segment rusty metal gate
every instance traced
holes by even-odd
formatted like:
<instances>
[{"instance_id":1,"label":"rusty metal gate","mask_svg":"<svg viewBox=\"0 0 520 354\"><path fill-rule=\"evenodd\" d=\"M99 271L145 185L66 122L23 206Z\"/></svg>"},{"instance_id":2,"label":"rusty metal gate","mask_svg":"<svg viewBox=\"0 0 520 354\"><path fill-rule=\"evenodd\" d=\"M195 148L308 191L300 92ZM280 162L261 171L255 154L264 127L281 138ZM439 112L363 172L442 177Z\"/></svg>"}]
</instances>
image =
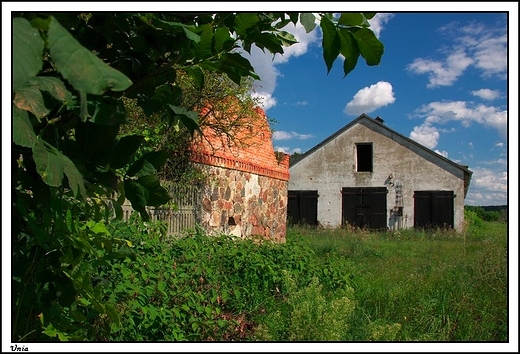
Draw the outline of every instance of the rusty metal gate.
<instances>
[{"instance_id":1,"label":"rusty metal gate","mask_svg":"<svg viewBox=\"0 0 520 354\"><path fill-rule=\"evenodd\" d=\"M453 228L454 220L454 191L414 191L414 227L419 228Z\"/></svg>"},{"instance_id":2,"label":"rusty metal gate","mask_svg":"<svg viewBox=\"0 0 520 354\"><path fill-rule=\"evenodd\" d=\"M344 187L342 190L342 223L356 227L376 230L387 229L387 187Z\"/></svg>"},{"instance_id":3,"label":"rusty metal gate","mask_svg":"<svg viewBox=\"0 0 520 354\"><path fill-rule=\"evenodd\" d=\"M162 221L167 223L168 227L168 235L178 235L188 229L194 229L197 222L197 209L200 202L200 197L201 193L200 189L194 186L177 186L168 188L171 196L173 197L171 202L175 207L169 207L165 206L156 208L152 207L146 207L152 221ZM130 202L126 200L122 207L123 211L123 220L127 221L134 210L131 206Z\"/></svg>"}]
</instances>

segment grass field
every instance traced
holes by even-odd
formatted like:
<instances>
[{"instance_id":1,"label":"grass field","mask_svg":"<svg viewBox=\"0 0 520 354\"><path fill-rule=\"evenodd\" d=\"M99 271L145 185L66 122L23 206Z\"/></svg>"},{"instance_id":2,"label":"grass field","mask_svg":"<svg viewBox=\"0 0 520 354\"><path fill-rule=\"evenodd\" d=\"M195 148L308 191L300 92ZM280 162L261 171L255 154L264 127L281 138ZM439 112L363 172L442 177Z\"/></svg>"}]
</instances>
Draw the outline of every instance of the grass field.
<instances>
[{"instance_id":1,"label":"grass field","mask_svg":"<svg viewBox=\"0 0 520 354\"><path fill-rule=\"evenodd\" d=\"M333 263L348 270L357 305L350 319L350 339L356 341L376 340L415 341L491 341L508 342L507 224L497 222L481 222L472 226L464 233L445 231L427 231L405 230L393 233L375 233L341 229L331 230L304 228L288 228L288 240L299 237L313 249L320 262Z\"/></svg>"}]
</instances>

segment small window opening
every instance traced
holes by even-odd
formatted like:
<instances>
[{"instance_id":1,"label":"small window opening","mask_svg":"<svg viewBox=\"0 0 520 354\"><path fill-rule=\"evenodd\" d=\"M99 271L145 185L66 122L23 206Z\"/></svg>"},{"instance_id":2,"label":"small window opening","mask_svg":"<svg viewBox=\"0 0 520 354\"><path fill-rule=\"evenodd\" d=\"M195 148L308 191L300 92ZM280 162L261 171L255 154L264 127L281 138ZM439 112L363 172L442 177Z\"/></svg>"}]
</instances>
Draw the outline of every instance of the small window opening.
<instances>
[{"instance_id":1,"label":"small window opening","mask_svg":"<svg viewBox=\"0 0 520 354\"><path fill-rule=\"evenodd\" d=\"M231 226L235 226L236 224L234 217L229 217L228 221L228 225Z\"/></svg>"},{"instance_id":2,"label":"small window opening","mask_svg":"<svg viewBox=\"0 0 520 354\"><path fill-rule=\"evenodd\" d=\"M372 143L364 143L362 144L356 144L357 160L357 172L373 172L373 152Z\"/></svg>"}]
</instances>

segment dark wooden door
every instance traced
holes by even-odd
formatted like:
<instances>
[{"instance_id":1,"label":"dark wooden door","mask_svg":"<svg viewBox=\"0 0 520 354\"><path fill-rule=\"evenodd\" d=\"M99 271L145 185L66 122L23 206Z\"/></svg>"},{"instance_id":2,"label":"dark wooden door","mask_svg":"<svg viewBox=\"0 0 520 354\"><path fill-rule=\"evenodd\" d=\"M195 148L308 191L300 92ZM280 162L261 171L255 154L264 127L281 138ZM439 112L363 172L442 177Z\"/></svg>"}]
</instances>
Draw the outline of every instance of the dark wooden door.
<instances>
[{"instance_id":1,"label":"dark wooden door","mask_svg":"<svg viewBox=\"0 0 520 354\"><path fill-rule=\"evenodd\" d=\"M414 227L419 228L453 228L454 220L454 195L453 191L414 191Z\"/></svg>"},{"instance_id":2,"label":"dark wooden door","mask_svg":"<svg viewBox=\"0 0 520 354\"><path fill-rule=\"evenodd\" d=\"M289 223L294 224L304 224L314 226L318 225L317 214L318 191L314 190L288 190L288 207L287 212Z\"/></svg>"},{"instance_id":3,"label":"dark wooden door","mask_svg":"<svg viewBox=\"0 0 520 354\"><path fill-rule=\"evenodd\" d=\"M375 229L387 229L387 216L386 212L387 206L387 187L344 187L342 190L342 223L345 224L347 223L353 226L362 228Z\"/></svg>"}]
</instances>

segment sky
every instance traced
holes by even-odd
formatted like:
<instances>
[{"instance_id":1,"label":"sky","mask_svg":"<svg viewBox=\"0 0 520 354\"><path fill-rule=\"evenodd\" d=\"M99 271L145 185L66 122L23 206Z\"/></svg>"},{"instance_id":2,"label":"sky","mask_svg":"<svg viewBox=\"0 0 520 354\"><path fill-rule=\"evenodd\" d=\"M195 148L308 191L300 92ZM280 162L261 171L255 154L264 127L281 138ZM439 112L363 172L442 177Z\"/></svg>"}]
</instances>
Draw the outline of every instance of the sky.
<instances>
[{"instance_id":1,"label":"sky","mask_svg":"<svg viewBox=\"0 0 520 354\"><path fill-rule=\"evenodd\" d=\"M476 13L424 13L386 12L378 13L370 22L373 31L385 47L380 66L368 66L363 58L359 58L356 68L344 78L342 56L336 60L329 74L322 56L321 33L319 27L307 35L303 26L290 24L284 28L298 39L299 43L288 48L283 56L264 53L259 48L254 48L249 59L261 79L255 86L255 94L260 98L267 115L276 121L272 124L274 149L288 153L304 153L364 113L374 118L380 116L388 127L459 164L467 165L473 174L465 205L508 205L508 24L508 13L488 12Z\"/></svg>"}]
</instances>

